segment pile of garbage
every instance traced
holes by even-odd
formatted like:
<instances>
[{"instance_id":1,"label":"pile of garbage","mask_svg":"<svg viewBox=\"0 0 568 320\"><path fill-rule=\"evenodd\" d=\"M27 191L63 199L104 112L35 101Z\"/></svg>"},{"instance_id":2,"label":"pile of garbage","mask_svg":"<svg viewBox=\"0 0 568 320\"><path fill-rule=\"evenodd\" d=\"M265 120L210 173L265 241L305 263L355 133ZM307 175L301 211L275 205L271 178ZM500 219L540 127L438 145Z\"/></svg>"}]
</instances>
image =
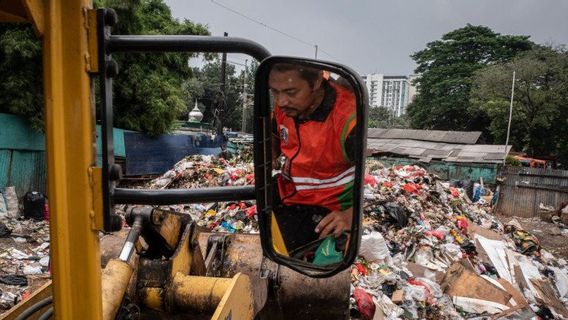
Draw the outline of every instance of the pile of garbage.
<instances>
[{"instance_id":1,"label":"pile of garbage","mask_svg":"<svg viewBox=\"0 0 568 320\"><path fill-rule=\"evenodd\" d=\"M396 166L385 169L379 162L368 162L365 180L364 231L359 257L352 269L351 317L355 319L424 319L493 318L526 319L538 316L545 319L568 318L568 279L567 262L554 256L540 247L538 239L524 230L516 220L503 225L491 215L491 208L486 201L472 202L462 189L440 180L419 166Z\"/></svg>"},{"instance_id":2,"label":"pile of garbage","mask_svg":"<svg viewBox=\"0 0 568 320\"><path fill-rule=\"evenodd\" d=\"M0 192L0 313L12 307L44 283L50 278L49 267L49 249L50 243L48 222L43 219L30 219L24 216L23 211L19 205L16 193L13 187L7 187Z\"/></svg>"},{"instance_id":3,"label":"pile of garbage","mask_svg":"<svg viewBox=\"0 0 568 320\"><path fill-rule=\"evenodd\" d=\"M351 268L351 319L476 319L493 318L526 319L538 316L545 319L568 318L568 263L543 249L535 236L525 231L515 219L504 225L493 217L489 192L474 192L476 202L471 201L465 189L454 183L443 181L418 166L403 166L383 167L379 161L368 161L365 177L363 231L359 257ZM32 276L49 276L49 227L47 222L7 215L0 217L0 239L9 245L3 245L0 252L0 308L8 309L25 296ZM252 163L252 152L243 149L236 157L226 159L213 156L194 155L181 160L169 171L148 183L144 188L161 189L254 185L254 167ZM258 233L257 209L254 201L234 201L222 203L172 205L161 208L190 214L197 224L214 232Z\"/></svg>"},{"instance_id":4,"label":"pile of garbage","mask_svg":"<svg viewBox=\"0 0 568 320\"><path fill-rule=\"evenodd\" d=\"M538 239L524 230L515 220L504 225L491 214L491 197L477 186L473 187L475 203L470 200L465 189L458 184L442 181L419 166L394 166L386 169L377 161L370 161L366 166L363 227L364 232L359 257L352 268L351 319L447 319L496 317L522 319L538 316L545 318L568 318L568 263L541 248ZM149 183L148 187L158 189L254 185L253 164L238 157L228 160L211 156L189 156L178 163L173 169ZM255 202L237 202L168 206L164 208L188 213L202 226L214 231L254 233L258 232Z\"/></svg>"},{"instance_id":5,"label":"pile of garbage","mask_svg":"<svg viewBox=\"0 0 568 320\"><path fill-rule=\"evenodd\" d=\"M352 269L351 315L353 319L386 319L407 318L443 319L488 317L529 318L538 315L544 318L568 318L568 264L540 247L538 239L526 231L515 220L504 225L491 215L490 198L485 191L474 191L475 204L467 195L465 189L456 184L442 181L419 166L396 166L386 168L376 161L369 161L365 181L363 234L360 255ZM181 161L171 170L148 185L152 188L176 188L249 185L254 183L253 165L240 159L227 160L209 156L191 156ZM229 202L229 203L168 206L167 209L188 212L202 226L214 231L257 233L258 227L254 202Z\"/></svg>"},{"instance_id":6,"label":"pile of garbage","mask_svg":"<svg viewBox=\"0 0 568 320\"><path fill-rule=\"evenodd\" d=\"M237 157L232 157L228 160L214 156L198 155L189 156L181 160L170 170L161 176L149 182L146 188L157 189L180 188L193 188L235 186L254 185L254 167L252 163L252 153L248 149L239 153ZM162 208L179 212L184 212L191 215L193 220L200 226L204 227L214 232L231 232L258 233L258 224L256 206L254 201L236 201L232 202L223 202L207 204L194 204L162 206Z\"/></svg>"}]
</instances>

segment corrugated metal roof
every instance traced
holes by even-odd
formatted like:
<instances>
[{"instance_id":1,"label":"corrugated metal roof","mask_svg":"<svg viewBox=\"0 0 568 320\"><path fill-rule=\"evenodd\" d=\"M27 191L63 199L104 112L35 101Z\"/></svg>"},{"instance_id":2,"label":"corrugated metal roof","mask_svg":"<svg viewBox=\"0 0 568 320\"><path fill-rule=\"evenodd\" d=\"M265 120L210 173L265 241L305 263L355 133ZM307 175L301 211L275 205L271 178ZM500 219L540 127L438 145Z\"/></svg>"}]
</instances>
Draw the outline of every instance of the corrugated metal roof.
<instances>
[{"instance_id":1,"label":"corrugated metal roof","mask_svg":"<svg viewBox=\"0 0 568 320\"><path fill-rule=\"evenodd\" d=\"M390 129L368 128L368 138L393 139L409 139L423 141L442 142L460 144L475 144L482 133L478 131L450 131L428 130L395 129Z\"/></svg>"},{"instance_id":2,"label":"corrugated metal roof","mask_svg":"<svg viewBox=\"0 0 568 320\"><path fill-rule=\"evenodd\" d=\"M369 138L367 141L367 149L373 154L392 154L404 156L428 162L433 159L445 161L456 162L489 163L499 163L503 161L504 155L510 151L511 146L497 145L481 145L453 144L440 142L420 141L408 139L383 139Z\"/></svg>"}]
</instances>

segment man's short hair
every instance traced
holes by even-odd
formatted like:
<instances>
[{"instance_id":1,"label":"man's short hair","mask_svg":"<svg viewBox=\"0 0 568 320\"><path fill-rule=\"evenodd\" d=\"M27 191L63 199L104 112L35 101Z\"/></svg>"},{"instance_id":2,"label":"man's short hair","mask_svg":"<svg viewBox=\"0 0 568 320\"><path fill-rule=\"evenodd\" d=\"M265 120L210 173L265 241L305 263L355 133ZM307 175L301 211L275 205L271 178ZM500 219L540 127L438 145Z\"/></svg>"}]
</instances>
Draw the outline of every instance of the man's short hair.
<instances>
[{"instance_id":1,"label":"man's short hair","mask_svg":"<svg viewBox=\"0 0 568 320\"><path fill-rule=\"evenodd\" d=\"M272 67L272 71L282 72L293 71L298 71L301 78L305 80L313 87L316 81L322 77L322 72L321 70L299 64L285 63L277 63Z\"/></svg>"}]
</instances>

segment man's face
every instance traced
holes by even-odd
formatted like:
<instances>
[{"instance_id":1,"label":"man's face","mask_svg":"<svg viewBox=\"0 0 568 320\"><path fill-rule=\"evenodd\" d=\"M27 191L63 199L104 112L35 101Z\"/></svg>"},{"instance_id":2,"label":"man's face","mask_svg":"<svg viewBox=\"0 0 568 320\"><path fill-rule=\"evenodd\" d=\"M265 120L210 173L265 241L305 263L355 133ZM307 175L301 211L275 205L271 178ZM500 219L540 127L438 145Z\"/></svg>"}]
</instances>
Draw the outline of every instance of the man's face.
<instances>
[{"instance_id":1,"label":"man's face","mask_svg":"<svg viewBox=\"0 0 568 320\"><path fill-rule=\"evenodd\" d=\"M297 70L281 71L274 70L270 72L269 79L269 86L274 98L275 102L286 115L290 117L305 117L311 113L315 108L314 104L316 103L315 87L318 87L322 84L317 81L314 87L310 86L309 82L301 77L299 72Z\"/></svg>"}]
</instances>

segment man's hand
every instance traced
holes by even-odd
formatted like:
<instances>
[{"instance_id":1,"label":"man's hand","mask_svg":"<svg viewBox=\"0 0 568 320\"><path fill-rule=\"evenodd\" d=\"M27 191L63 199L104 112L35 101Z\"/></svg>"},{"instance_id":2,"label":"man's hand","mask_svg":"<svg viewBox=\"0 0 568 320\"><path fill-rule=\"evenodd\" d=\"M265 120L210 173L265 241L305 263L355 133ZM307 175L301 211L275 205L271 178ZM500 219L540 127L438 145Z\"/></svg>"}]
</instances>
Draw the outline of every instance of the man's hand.
<instances>
[{"instance_id":1,"label":"man's hand","mask_svg":"<svg viewBox=\"0 0 568 320\"><path fill-rule=\"evenodd\" d=\"M338 237L345 231L349 232L351 229L353 213L353 209L352 207L342 211L334 211L325 216L319 223L316 227L315 232L320 234L320 238L324 238L330 234L332 234L336 237Z\"/></svg>"}]
</instances>

